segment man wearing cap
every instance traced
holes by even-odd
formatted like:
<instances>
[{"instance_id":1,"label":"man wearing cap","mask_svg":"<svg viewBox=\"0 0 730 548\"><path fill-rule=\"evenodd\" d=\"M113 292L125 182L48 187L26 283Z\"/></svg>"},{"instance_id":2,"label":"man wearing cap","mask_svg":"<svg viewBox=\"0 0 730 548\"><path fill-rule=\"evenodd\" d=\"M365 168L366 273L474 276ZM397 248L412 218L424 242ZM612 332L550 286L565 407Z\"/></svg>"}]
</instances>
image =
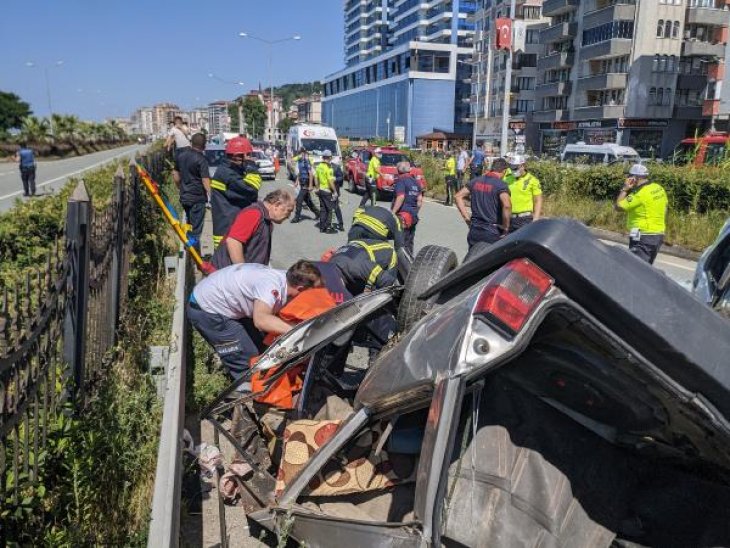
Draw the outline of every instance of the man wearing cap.
<instances>
[{"instance_id":1,"label":"man wearing cap","mask_svg":"<svg viewBox=\"0 0 730 548\"><path fill-rule=\"evenodd\" d=\"M373 153L369 161L366 174L367 186L366 191L363 195L360 205L362 207L370 200L372 206L375 206L377 201L377 183L380 176L380 172L382 152L381 148L376 148Z\"/></svg>"},{"instance_id":2,"label":"man wearing cap","mask_svg":"<svg viewBox=\"0 0 730 548\"><path fill-rule=\"evenodd\" d=\"M398 177L396 180L394 190L394 198L391 207L391 211L397 216L400 221L404 236L404 246L413 256L416 226L419 220L418 215L423 203L423 190L420 184L411 175L411 164L407 161L402 161L397 164Z\"/></svg>"},{"instance_id":3,"label":"man wearing cap","mask_svg":"<svg viewBox=\"0 0 730 548\"><path fill-rule=\"evenodd\" d=\"M331 219L334 208L334 200L337 195L337 191L334 172L331 165L332 159L332 152L329 150L325 150L322 155L323 161L316 166L315 175L320 201L320 220L319 227L321 233L333 234L338 231L331 227Z\"/></svg>"},{"instance_id":4,"label":"man wearing cap","mask_svg":"<svg viewBox=\"0 0 730 548\"><path fill-rule=\"evenodd\" d=\"M447 196L446 194L446 201L445 205L449 206L454 204L454 194L459 190L458 171L456 159L454 157L453 152L447 151L447 157L444 166L444 172Z\"/></svg>"},{"instance_id":5,"label":"man wearing cap","mask_svg":"<svg viewBox=\"0 0 730 548\"><path fill-rule=\"evenodd\" d=\"M302 148L299 155L295 157L297 178L296 176L296 185L298 188L296 203L295 218L290 222L297 223L302 220L301 213L304 203L306 203L311 212L317 217L319 217L319 209L314 203L309 192L315 190L314 179L314 171L306 149Z\"/></svg>"},{"instance_id":6,"label":"man wearing cap","mask_svg":"<svg viewBox=\"0 0 730 548\"><path fill-rule=\"evenodd\" d=\"M630 168L629 176L626 180L623 187L616 200L614 208L618 211L627 212L627 227L630 231L629 250L641 259L652 265L664 240L664 235L666 227L666 216L668 201L666 193L663 187L656 183L649 182L649 172L646 166L639 164L635 164Z\"/></svg>"},{"instance_id":7,"label":"man wearing cap","mask_svg":"<svg viewBox=\"0 0 730 548\"><path fill-rule=\"evenodd\" d=\"M537 178L526 170L526 158L522 155L512 155L509 160L511 169L505 179L509 187L512 206L511 220L509 231L511 233L541 217L543 202L541 183Z\"/></svg>"}]
</instances>

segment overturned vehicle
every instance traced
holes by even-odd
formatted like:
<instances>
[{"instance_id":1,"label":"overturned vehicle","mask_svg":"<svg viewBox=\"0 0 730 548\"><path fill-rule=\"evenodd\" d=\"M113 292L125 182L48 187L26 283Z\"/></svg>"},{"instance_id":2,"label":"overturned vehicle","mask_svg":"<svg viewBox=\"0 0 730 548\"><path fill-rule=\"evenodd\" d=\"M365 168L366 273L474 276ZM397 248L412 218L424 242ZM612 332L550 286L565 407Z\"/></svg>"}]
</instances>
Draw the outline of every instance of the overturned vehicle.
<instances>
[{"instance_id":1,"label":"overturned vehicle","mask_svg":"<svg viewBox=\"0 0 730 548\"><path fill-rule=\"evenodd\" d=\"M206 413L237 447L251 471L240 481L241 498L251 522L311 546L589 546L730 546L730 324L664 275L622 249L601 245L582 225L568 221L539 221L515 234L454 270L450 253L429 246L416 258L404 289L383 290L362 296L300 325L271 346L254 368L260 372L275 371L271 380L306 362L306 378L295 409L275 422L251 402L217 403ZM400 331L356 383L343 381L337 357L347 355L353 331L384 308L398 306Z\"/></svg>"}]
</instances>

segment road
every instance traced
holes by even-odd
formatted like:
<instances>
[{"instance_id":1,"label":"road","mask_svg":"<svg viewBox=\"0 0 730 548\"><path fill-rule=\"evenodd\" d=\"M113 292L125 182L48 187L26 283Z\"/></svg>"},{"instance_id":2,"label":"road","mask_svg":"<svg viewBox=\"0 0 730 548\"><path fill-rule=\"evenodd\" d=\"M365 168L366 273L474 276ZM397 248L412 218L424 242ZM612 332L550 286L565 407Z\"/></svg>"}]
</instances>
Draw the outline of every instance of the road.
<instances>
[{"instance_id":1,"label":"road","mask_svg":"<svg viewBox=\"0 0 730 548\"><path fill-rule=\"evenodd\" d=\"M37 194L50 194L61 188L68 178L79 175L86 171L97 167L117 158L130 156L144 149L146 146L135 145L93 153L87 155L59 160L43 161L38 162L36 178ZM14 205L16 198L22 198L22 185L17 164L10 162L0 164L0 213L9 209Z\"/></svg>"}]
</instances>

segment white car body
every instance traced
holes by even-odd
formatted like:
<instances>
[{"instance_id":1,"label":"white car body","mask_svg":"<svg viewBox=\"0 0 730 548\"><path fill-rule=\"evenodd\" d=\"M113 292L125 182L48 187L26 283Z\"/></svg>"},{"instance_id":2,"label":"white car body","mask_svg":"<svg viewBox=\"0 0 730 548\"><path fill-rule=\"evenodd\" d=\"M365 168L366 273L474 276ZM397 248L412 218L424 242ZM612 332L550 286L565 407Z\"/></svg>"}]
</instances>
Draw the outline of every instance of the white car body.
<instances>
[{"instance_id":1,"label":"white car body","mask_svg":"<svg viewBox=\"0 0 730 548\"><path fill-rule=\"evenodd\" d=\"M257 165L259 174L264 178L269 178L274 179L276 175L275 168L273 162L263 151L259 150L253 150L252 156Z\"/></svg>"},{"instance_id":2,"label":"white car body","mask_svg":"<svg viewBox=\"0 0 730 548\"><path fill-rule=\"evenodd\" d=\"M599 163L608 164L625 161L627 162L638 163L640 160L639 154L634 148L610 143L598 145L591 145L580 142L575 144L568 144L560 155L561 162L572 162L579 159L584 159L586 163L596 164Z\"/></svg>"},{"instance_id":3,"label":"white car body","mask_svg":"<svg viewBox=\"0 0 730 548\"><path fill-rule=\"evenodd\" d=\"M290 159L297 155L302 147L308 149L310 162L315 165L322 161L322 154L325 150L329 150L333 155L333 163L341 165L342 161L341 151L336 133L334 129L330 127L316 124L296 124L290 128L287 138L286 145L287 157ZM290 176L291 175L293 167L289 165Z\"/></svg>"}]
</instances>

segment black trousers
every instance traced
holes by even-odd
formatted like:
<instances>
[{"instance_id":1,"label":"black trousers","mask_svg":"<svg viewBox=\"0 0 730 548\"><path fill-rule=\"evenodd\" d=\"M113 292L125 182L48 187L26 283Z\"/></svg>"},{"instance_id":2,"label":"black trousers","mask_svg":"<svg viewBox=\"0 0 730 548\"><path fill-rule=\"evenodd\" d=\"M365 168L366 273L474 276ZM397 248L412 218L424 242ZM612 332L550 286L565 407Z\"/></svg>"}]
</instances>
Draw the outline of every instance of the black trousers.
<instances>
[{"instance_id":1,"label":"black trousers","mask_svg":"<svg viewBox=\"0 0 730 548\"><path fill-rule=\"evenodd\" d=\"M453 176L447 175L446 178L446 188L447 194L446 201L446 205L451 205L455 203L454 200L455 193L459 191L459 182L457 178Z\"/></svg>"},{"instance_id":2,"label":"black trousers","mask_svg":"<svg viewBox=\"0 0 730 548\"><path fill-rule=\"evenodd\" d=\"M658 234L642 234L638 240L629 239L629 251L644 261L653 264L664 241L664 235Z\"/></svg>"},{"instance_id":3,"label":"black trousers","mask_svg":"<svg viewBox=\"0 0 730 548\"><path fill-rule=\"evenodd\" d=\"M415 236L416 228L417 224L413 224L410 228L403 228L404 241L404 245L405 249L409 251L412 256L414 255L414 248Z\"/></svg>"},{"instance_id":4,"label":"black trousers","mask_svg":"<svg viewBox=\"0 0 730 548\"><path fill-rule=\"evenodd\" d=\"M334 202L331 192L320 190L318 193L320 201L320 230L323 231L329 229L332 215L334 209Z\"/></svg>"},{"instance_id":5,"label":"black trousers","mask_svg":"<svg viewBox=\"0 0 730 548\"><path fill-rule=\"evenodd\" d=\"M308 190L303 187L300 187L300 190L297 196L296 203L295 218L300 218L303 205L305 203L312 213L316 216L318 216L320 212L318 207L314 203L312 199L311 194Z\"/></svg>"},{"instance_id":6,"label":"black trousers","mask_svg":"<svg viewBox=\"0 0 730 548\"><path fill-rule=\"evenodd\" d=\"M510 221L510 227L509 232L510 234L527 225L533 222L533 215L521 217L512 217Z\"/></svg>"},{"instance_id":7,"label":"black trousers","mask_svg":"<svg viewBox=\"0 0 730 548\"><path fill-rule=\"evenodd\" d=\"M377 204L377 180L372 178L367 178L366 183L366 190L363 195L360 204L361 207L366 205L369 199L371 201L371 205L374 206Z\"/></svg>"},{"instance_id":8,"label":"black trousers","mask_svg":"<svg viewBox=\"0 0 730 548\"><path fill-rule=\"evenodd\" d=\"M20 173L23 186L24 190L24 195L36 195L36 166L31 167L20 167Z\"/></svg>"},{"instance_id":9,"label":"black trousers","mask_svg":"<svg viewBox=\"0 0 730 548\"><path fill-rule=\"evenodd\" d=\"M187 219L187 223L192 226L190 233L195 240L194 247L200 255L201 249L200 241L202 234L206 209L206 202L200 202L183 206Z\"/></svg>"}]
</instances>

